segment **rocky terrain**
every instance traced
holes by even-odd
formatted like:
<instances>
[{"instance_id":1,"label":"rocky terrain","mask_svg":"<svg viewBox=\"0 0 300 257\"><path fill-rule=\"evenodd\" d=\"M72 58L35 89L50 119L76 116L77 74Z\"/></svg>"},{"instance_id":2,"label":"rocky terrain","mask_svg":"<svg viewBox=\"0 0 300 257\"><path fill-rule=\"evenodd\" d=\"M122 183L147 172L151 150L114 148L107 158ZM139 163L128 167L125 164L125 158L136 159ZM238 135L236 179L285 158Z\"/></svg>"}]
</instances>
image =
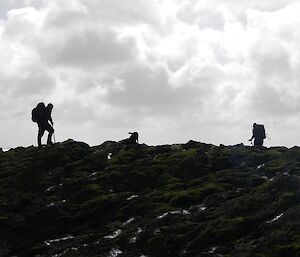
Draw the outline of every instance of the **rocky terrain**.
<instances>
[{"instance_id":1,"label":"rocky terrain","mask_svg":"<svg viewBox=\"0 0 300 257\"><path fill-rule=\"evenodd\" d=\"M21 147L4 152L0 151L0 257L36 257L40 256L59 257L75 257L80 256L97 257L222 257L289 257L300 256L300 148L252 148L241 145L231 146L218 146L191 141L185 144L155 146L139 145L124 145L114 142L106 142L99 146L91 147L84 143L70 140L42 148L31 147L25 148Z\"/></svg>"}]
</instances>

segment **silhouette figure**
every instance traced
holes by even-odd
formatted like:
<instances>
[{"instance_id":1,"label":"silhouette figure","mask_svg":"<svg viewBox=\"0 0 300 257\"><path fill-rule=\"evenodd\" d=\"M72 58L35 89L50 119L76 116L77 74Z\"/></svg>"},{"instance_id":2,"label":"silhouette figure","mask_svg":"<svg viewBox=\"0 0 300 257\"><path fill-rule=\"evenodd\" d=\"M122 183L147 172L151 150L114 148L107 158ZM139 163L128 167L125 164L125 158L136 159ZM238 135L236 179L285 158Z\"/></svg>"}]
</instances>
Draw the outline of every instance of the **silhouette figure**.
<instances>
[{"instance_id":1,"label":"silhouette figure","mask_svg":"<svg viewBox=\"0 0 300 257\"><path fill-rule=\"evenodd\" d=\"M254 146L262 146L263 144L263 142L266 137L264 125L262 125L254 123L253 126L252 132L252 136L251 139L248 140L251 141L254 139Z\"/></svg>"},{"instance_id":2,"label":"silhouette figure","mask_svg":"<svg viewBox=\"0 0 300 257\"><path fill-rule=\"evenodd\" d=\"M139 136L137 132L129 132L130 136L129 138L119 141L124 144L139 144L138 136L139 138Z\"/></svg>"},{"instance_id":3,"label":"silhouette figure","mask_svg":"<svg viewBox=\"0 0 300 257\"><path fill-rule=\"evenodd\" d=\"M52 144L52 136L54 132L53 126L53 122L51 114L52 114L53 104L49 103L46 107L45 104L41 102L32 111L32 121L36 122L38 125L38 137L37 135L38 146L42 145L41 141L43 134L44 136L45 131L49 131L48 132L47 144Z\"/></svg>"}]
</instances>

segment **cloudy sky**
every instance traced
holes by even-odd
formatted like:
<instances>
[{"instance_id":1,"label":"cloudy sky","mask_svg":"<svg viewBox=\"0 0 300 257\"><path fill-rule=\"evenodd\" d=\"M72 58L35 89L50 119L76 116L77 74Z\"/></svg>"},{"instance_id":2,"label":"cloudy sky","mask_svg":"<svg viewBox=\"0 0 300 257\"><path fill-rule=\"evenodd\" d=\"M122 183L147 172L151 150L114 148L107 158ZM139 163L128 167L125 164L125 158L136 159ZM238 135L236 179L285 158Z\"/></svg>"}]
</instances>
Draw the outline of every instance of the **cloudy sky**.
<instances>
[{"instance_id":1,"label":"cloudy sky","mask_svg":"<svg viewBox=\"0 0 300 257\"><path fill-rule=\"evenodd\" d=\"M0 147L8 147L36 145L37 125L31 121L31 110L40 101L54 104L53 117L57 141L63 141L69 138L97 145L107 140L120 140L127 137L129 131L139 131L141 142L151 145L170 143L184 143L191 139L212 144L249 144L253 122L264 123L270 140L266 140L266 146L284 145L289 147L300 144L300 2L291 0L146 0L0 0Z\"/></svg>"}]
</instances>

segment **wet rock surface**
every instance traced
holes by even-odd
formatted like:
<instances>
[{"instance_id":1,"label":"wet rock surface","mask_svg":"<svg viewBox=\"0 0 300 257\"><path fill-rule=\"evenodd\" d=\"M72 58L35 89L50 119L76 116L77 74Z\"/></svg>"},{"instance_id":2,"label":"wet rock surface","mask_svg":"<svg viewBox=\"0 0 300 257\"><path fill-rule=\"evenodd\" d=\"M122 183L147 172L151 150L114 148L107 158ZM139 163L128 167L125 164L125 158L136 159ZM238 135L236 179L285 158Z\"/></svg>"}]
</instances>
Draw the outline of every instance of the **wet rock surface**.
<instances>
[{"instance_id":1,"label":"wet rock surface","mask_svg":"<svg viewBox=\"0 0 300 257\"><path fill-rule=\"evenodd\" d=\"M186 144L156 146L138 145L127 146L111 141L92 147L84 143L68 140L42 149L31 147L25 148L21 147L0 153L0 257L22 256L27 257L41 256L58 257L94 256L109 257L178 257L214 256L235 257L295 257L300 256L300 148L252 148L241 145L231 146L217 146L190 141Z\"/></svg>"}]
</instances>

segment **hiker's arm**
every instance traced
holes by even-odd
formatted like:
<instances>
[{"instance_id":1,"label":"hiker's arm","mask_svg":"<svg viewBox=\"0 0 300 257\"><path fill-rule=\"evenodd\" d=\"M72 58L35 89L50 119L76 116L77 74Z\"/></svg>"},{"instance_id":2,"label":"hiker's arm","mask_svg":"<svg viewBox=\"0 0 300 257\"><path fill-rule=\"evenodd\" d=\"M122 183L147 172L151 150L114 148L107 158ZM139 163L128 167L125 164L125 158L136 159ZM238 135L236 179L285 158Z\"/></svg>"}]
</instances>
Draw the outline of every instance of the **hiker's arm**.
<instances>
[{"instance_id":1,"label":"hiker's arm","mask_svg":"<svg viewBox=\"0 0 300 257\"><path fill-rule=\"evenodd\" d=\"M255 135L254 130L253 128L252 132L252 136L251 139L248 140L251 141L255 138L254 133Z\"/></svg>"},{"instance_id":2,"label":"hiker's arm","mask_svg":"<svg viewBox=\"0 0 300 257\"><path fill-rule=\"evenodd\" d=\"M53 127L53 121L51 116L49 116L49 120Z\"/></svg>"}]
</instances>

